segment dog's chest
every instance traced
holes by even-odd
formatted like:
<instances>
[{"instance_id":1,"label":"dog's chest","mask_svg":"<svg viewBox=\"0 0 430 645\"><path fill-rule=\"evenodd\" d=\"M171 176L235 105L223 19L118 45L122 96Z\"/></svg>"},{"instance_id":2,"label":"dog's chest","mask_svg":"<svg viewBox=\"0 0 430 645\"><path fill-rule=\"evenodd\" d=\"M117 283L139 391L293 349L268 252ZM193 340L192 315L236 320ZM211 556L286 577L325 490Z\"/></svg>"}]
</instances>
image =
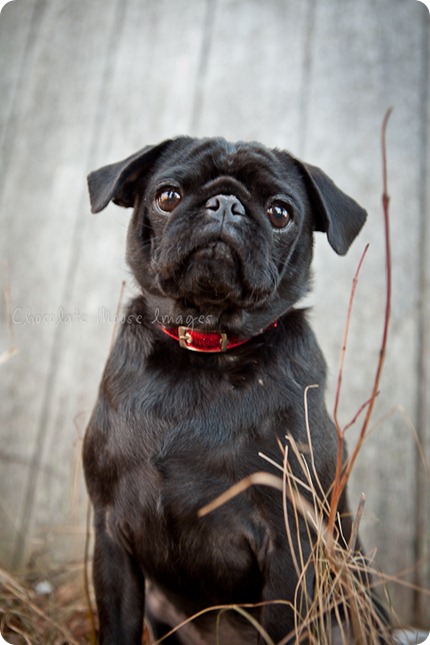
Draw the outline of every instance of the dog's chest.
<instances>
[{"instance_id":1,"label":"dog's chest","mask_svg":"<svg viewBox=\"0 0 430 645\"><path fill-rule=\"evenodd\" d=\"M125 537L129 547L135 554L147 576L160 586L179 596L202 598L210 591L211 597L206 599L208 604L231 598L231 602L240 593L243 602L253 602L260 592L260 577L256 554L264 549L270 535L264 522L254 507L251 493L243 494L206 516L200 517L199 512L204 505L226 492L244 472L233 459L229 459L219 453L213 455L213 462L197 450L187 458L173 450L167 454L155 457L155 463L146 463L139 476L134 473L124 477L118 487L114 530L120 539ZM207 590L207 580L211 580L211 589ZM235 477L235 467L239 471Z\"/></svg>"},{"instance_id":2,"label":"dog's chest","mask_svg":"<svg viewBox=\"0 0 430 645\"><path fill-rule=\"evenodd\" d=\"M203 596L205 580L211 579L213 596L206 603L241 599L251 602L259 596L261 579L257 558L268 548L273 522L269 520L259 493L250 489L207 516L199 518L199 510L252 472L270 469L259 453L283 462L277 441L296 426L284 394L300 388L279 369L262 370L260 357L220 369L214 360L210 369L199 361L166 366L166 357L156 355L153 362L133 371L116 362L108 371L104 392L94 423L96 444L102 427L107 429L104 438L105 455L96 457L98 482L112 481L109 497L109 531L135 554L146 574L161 586L186 596L190 589ZM114 392L116 407L110 405Z\"/></svg>"},{"instance_id":3,"label":"dog's chest","mask_svg":"<svg viewBox=\"0 0 430 645\"><path fill-rule=\"evenodd\" d=\"M259 576L255 553L262 550L268 539L267 530L260 515L256 513L253 496L249 491L207 516L199 518L199 509L230 489L233 484L255 471L266 469L265 463L258 453L279 453L273 417L259 399L257 406L252 388L247 395L245 387L241 392L213 380L211 393L192 386L192 376L183 376L181 381L164 391L164 402L151 391L151 397L140 404L140 415L133 415L130 421L128 455L116 486L114 515L118 532L125 536L129 546L135 552L147 575L162 586L177 581L179 596L193 588L203 595L202 580L211 580L213 596L208 602L231 595L232 600L245 588L244 602L256 599ZM214 392L215 383L219 391Z\"/></svg>"}]
</instances>

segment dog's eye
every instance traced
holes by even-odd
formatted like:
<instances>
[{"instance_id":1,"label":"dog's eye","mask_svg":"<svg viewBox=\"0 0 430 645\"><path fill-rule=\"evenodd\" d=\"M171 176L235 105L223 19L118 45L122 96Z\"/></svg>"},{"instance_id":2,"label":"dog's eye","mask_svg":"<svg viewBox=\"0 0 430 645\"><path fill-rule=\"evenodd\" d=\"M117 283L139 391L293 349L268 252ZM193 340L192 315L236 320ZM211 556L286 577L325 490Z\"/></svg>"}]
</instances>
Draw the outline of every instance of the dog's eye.
<instances>
[{"instance_id":1,"label":"dog's eye","mask_svg":"<svg viewBox=\"0 0 430 645\"><path fill-rule=\"evenodd\" d=\"M292 218L291 211L289 207L284 203L280 201L275 201L266 209L266 213L269 218L272 225L276 228L283 228L289 223Z\"/></svg>"},{"instance_id":2,"label":"dog's eye","mask_svg":"<svg viewBox=\"0 0 430 645\"><path fill-rule=\"evenodd\" d=\"M170 187L161 189L157 195L156 200L157 205L162 211L171 213L178 205L182 199L180 194L177 189Z\"/></svg>"}]
</instances>

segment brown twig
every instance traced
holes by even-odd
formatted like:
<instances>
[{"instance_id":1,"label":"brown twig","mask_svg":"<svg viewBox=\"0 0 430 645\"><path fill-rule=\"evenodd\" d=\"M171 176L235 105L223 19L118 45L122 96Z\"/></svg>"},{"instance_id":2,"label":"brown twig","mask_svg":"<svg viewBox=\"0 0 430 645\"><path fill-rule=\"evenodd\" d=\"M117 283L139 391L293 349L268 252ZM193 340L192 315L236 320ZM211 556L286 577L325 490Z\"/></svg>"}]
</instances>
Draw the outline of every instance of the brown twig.
<instances>
[{"instance_id":1,"label":"brown twig","mask_svg":"<svg viewBox=\"0 0 430 645\"><path fill-rule=\"evenodd\" d=\"M0 364L5 362L18 353L18 349L16 345L15 332L13 322L10 287L9 276L9 265L6 259L3 264L4 282L3 293L6 311L7 322L8 326L10 341L10 347L0 355Z\"/></svg>"},{"instance_id":2,"label":"brown twig","mask_svg":"<svg viewBox=\"0 0 430 645\"><path fill-rule=\"evenodd\" d=\"M342 431L338 418L338 409L339 407L346 351L353 306L359 275L370 244L367 244L362 254L352 283L343 338L341 350L340 360L333 418L336 430L338 443L336 469L334 480L335 484L333 490L331 507L331 511L328 524L330 533L332 532L337 511L337 507L339 499L335 495L335 491L337 495L336 483L340 481L342 476L345 427ZM361 408L353 420L359 416Z\"/></svg>"},{"instance_id":3,"label":"brown twig","mask_svg":"<svg viewBox=\"0 0 430 645\"><path fill-rule=\"evenodd\" d=\"M257 484L262 485L271 486L281 491L283 490L281 478L266 472L256 472L242 479L231 487L226 491L211 502L200 508L197 513L198 517L202 517L212 512L252 486Z\"/></svg>"},{"instance_id":4,"label":"brown twig","mask_svg":"<svg viewBox=\"0 0 430 645\"><path fill-rule=\"evenodd\" d=\"M355 274L353 280L351 290L343 339L342 344L339 369L338 374L338 380L336 392L334 411L334 420L338 434L343 434L340 428L340 425L338 419L338 410L340 401L341 389L343 378L343 372L350 324L352 316L352 309L359 276L369 247L369 243L365 247L361 257Z\"/></svg>"},{"instance_id":5,"label":"brown twig","mask_svg":"<svg viewBox=\"0 0 430 645\"><path fill-rule=\"evenodd\" d=\"M92 507L89 498L87 504L86 527L84 554L84 566L83 570L84 582L84 591L87 607L91 628L91 643L96 644L97 642L97 633L93 610L91 601L90 590L89 562L90 560L89 554L90 548L91 532L90 528L91 524Z\"/></svg>"},{"instance_id":6,"label":"brown twig","mask_svg":"<svg viewBox=\"0 0 430 645\"><path fill-rule=\"evenodd\" d=\"M372 392L368 403L367 410L356 445L350 458L344 466L342 462L343 442L344 433L340 429L337 419L337 407L339 399L339 392L336 397L335 412L335 423L338 436L338 455L336 472L331 501L330 515L328 524L329 530L333 530L337 512L338 504L360 450L366 434L377 396L385 357L388 335L391 307L391 251L389 217L389 209L388 178L386 144L386 133L388 122L393 108L389 108L385 115L382 126L381 146L382 152L383 188L382 201L385 235L386 275L386 299L382 340ZM342 348L341 371L343 366L345 347L345 341ZM354 282L351 297L353 298L356 284ZM347 322L347 330L349 325L350 310L349 308ZM338 385L339 391L342 375L340 374ZM361 266L361 260L358 271Z\"/></svg>"},{"instance_id":7,"label":"brown twig","mask_svg":"<svg viewBox=\"0 0 430 645\"><path fill-rule=\"evenodd\" d=\"M357 511L353 521L351 533L348 546L349 546L350 551L355 551L356 544L358 536L358 531L361 520L363 513L366 499L366 495L362 492L360 499Z\"/></svg>"}]
</instances>

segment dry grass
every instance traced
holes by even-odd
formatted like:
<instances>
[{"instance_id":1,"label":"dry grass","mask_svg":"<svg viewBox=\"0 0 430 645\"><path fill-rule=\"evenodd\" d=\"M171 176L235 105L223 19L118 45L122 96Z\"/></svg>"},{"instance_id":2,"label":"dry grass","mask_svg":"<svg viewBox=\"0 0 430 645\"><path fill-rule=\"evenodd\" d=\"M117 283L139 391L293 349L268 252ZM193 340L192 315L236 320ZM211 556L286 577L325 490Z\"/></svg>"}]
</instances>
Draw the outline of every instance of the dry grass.
<instances>
[{"instance_id":1,"label":"dry grass","mask_svg":"<svg viewBox=\"0 0 430 645\"><path fill-rule=\"evenodd\" d=\"M94 608L95 604L91 586L89 603L84 589L85 585L84 567L83 562L50 569L47 577L31 573L13 576L0 568L0 633L7 642L13 645L97 645L97 616ZM146 629L142 641L142 645L149 645L149 638Z\"/></svg>"},{"instance_id":2,"label":"dry grass","mask_svg":"<svg viewBox=\"0 0 430 645\"><path fill-rule=\"evenodd\" d=\"M0 569L0 631L7 642L18 645L79 645L92 642L90 616L83 592L82 577L82 565L52 569L49 573L49 578L41 580L31 573L21 576L13 576Z\"/></svg>"},{"instance_id":3,"label":"dry grass","mask_svg":"<svg viewBox=\"0 0 430 645\"><path fill-rule=\"evenodd\" d=\"M200 511L200 515L206 515L253 485L267 485L282 491L286 535L290 544L291 553L295 554L295 565L298 581L294 605L295 621L294 631L286 636L278 645L282 645L293 639L296 644L304 642L314 645L331 645L336 642L370 645L379 645L381 636L389 641L389 633L385 623L379 615L372 598L374 588L379 585L385 589L385 581L371 558L355 550L355 543L364 503L362 498L355 519L349 545L345 540L336 523L333 530L329 529L331 490L328 495L323 493L311 456L309 464L304 454L303 447L299 448L292 437L287 437L287 444L282 448L283 464L278 464L270 460L283 474L279 477L263 472L256 473L241 481ZM294 548L294 543L300 544L300 524L304 520L310 543L314 544L310 556L305 558L301 549ZM289 452L293 452L302 469L300 474L291 472L288 458ZM315 586L313 590L306 588L310 569ZM276 645L265 632L262 638L267 645ZM287 507L294 509L294 522L288 518ZM312 450L305 450L306 455L312 455ZM310 433L308 433L309 444L312 449ZM229 609L237 610L236 606Z\"/></svg>"}]
</instances>

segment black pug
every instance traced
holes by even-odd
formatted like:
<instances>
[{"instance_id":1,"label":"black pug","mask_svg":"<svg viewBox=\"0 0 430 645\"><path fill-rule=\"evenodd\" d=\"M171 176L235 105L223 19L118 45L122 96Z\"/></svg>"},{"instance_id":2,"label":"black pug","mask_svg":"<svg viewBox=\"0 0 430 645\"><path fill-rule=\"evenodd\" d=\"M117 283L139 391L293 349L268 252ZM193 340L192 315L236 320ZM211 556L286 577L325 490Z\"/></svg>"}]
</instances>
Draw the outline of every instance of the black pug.
<instances>
[{"instance_id":1,"label":"black pug","mask_svg":"<svg viewBox=\"0 0 430 645\"><path fill-rule=\"evenodd\" d=\"M254 486L202 518L199 510L244 477L261 470L280 473L260 457L259 452L282 464L280 445L288 434L309 454L303 395L308 385L319 385L309 393L309 426L316 471L323 489L328 492L334 477L337 449L336 433L324 402L326 372L324 359L303 310L294 307L308 290L314 231L323 231L335 252L344 255L366 220L366 212L317 168L300 161L287 152L252 143L230 143L222 139L179 137L141 150L125 160L97 170L88 176L92 211L99 212L111 202L134 209L128 233L127 258L141 292L128 306L116 343L108 359L95 408L85 436L84 463L87 486L95 511L94 579L102 645L140 645L145 608L157 638L184 619L213 605L263 603L251 611L275 643L295 629L294 599L298 578L285 525L281 493L265 485ZM258 635L247 619L230 610L217 625L217 612L207 612L176 633L168 642L243 644L258 643ZM299 536L305 561L311 552L312 535L301 520L296 531L294 509L288 504L294 550ZM351 526L345 495L339 504L343 536L348 542ZM288 461L297 476L305 479L292 450ZM313 572L307 569L307 588L312 594Z\"/></svg>"}]
</instances>

